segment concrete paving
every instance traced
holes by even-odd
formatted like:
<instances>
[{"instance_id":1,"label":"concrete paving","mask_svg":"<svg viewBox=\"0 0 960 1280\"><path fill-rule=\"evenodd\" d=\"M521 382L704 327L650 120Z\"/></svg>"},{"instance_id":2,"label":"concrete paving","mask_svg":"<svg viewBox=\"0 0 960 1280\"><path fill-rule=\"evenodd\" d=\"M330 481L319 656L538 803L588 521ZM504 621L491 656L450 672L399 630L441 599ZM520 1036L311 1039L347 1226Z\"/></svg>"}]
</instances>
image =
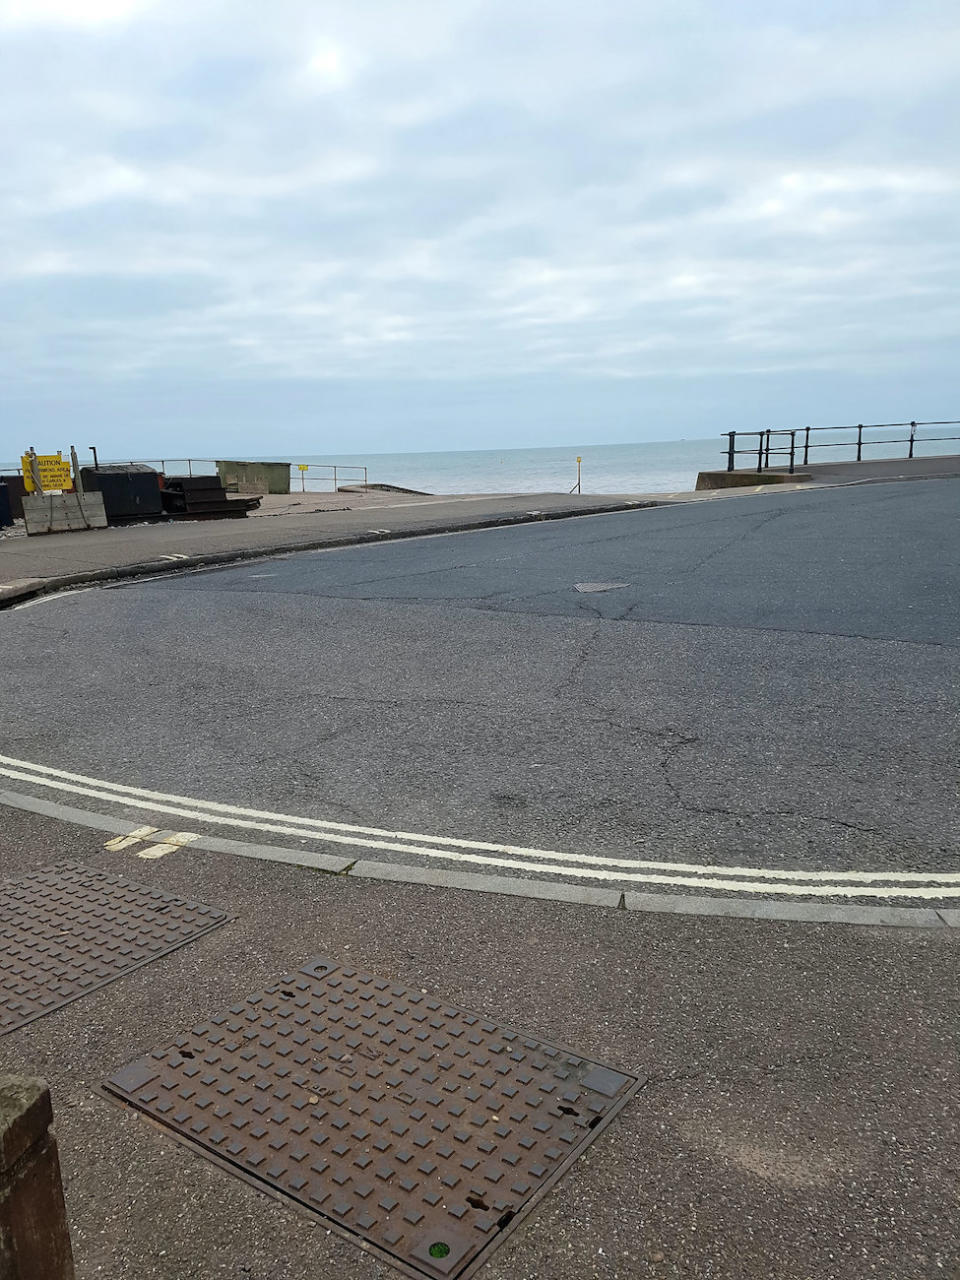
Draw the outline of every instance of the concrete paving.
<instances>
[{"instance_id":1,"label":"concrete paving","mask_svg":"<svg viewBox=\"0 0 960 1280\"><path fill-rule=\"evenodd\" d=\"M864 461L816 461L802 466L798 460L797 470L811 477L812 481L819 484L849 483L960 477L960 454L894 459L876 459L868 455ZM789 475L788 467L774 466L769 470ZM829 457L821 445L814 455L818 458ZM849 452L848 444L843 447Z\"/></svg>"},{"instance_id":2,"label":"concrete paving","mask_svg":"<svg viewBox=\"0 0 960 1280\"><path fill-rule=\"evenodd\" d=\"M167 521L27 538L20 526L0 534L0 608L44 592L88 582L160 572L176 564L222 563L280 551L352 544L356 542L524 522L535 519L596 513L673 500L669 495L578 495L554 494L419 496L370 492L365 494L298 494L266 496L258 511L243 519L204 521Z\"/></svg>"},{"instance_id":3,"label":"concrete paving","mask_svg":"<svg viewBox=\"0 0 960 1280\"><path fill-rule=\"evenodd\" d=\"M748 497L764 488L647 494L572 495L568 494L416 495L383 492L320 494L265 495L259 509L243 519L204 521L168 521L27 538L21 524L0 532L0 609L42 594L91 582L115 580L164 572L175 566L227 563L295 550L323 548L657 506ZM784 485L791 492L802 486Z\"/></svg>"}]
</instances>

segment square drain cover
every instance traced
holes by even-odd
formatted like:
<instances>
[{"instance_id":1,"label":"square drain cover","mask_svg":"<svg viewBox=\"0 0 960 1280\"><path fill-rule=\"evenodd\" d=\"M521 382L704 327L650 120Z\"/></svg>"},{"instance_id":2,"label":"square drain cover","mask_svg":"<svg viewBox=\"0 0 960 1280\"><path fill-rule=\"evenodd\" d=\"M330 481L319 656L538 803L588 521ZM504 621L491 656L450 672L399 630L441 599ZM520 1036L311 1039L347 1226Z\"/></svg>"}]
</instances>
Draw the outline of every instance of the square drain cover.
<instances>
[{"instance_id":1,"label":"square drain cover","mask_svg":"<svg viewBox=\"0 0 960 1280\"><path fill-rule=\"evenodd\" d=\"M229 918L220 911L79 863L62 862L16 879L0 882L0 1035L6 1034L221 926Z\"/></svg>"},{"instance_id":2,"label":"square drain cover","mask_svg":"<svg viewBox=\"0 0 960 1280\"><path fill-rule=\"evenodd\" d=\"M638 1078L362 971L319 958L116 1072L104 1085L109 1094L138 1109L234 1173L289 1198L413 1277L465 1277L484 1262L511 1224L530 1211L640 1086Z\"/></svg>"}]
</instances>

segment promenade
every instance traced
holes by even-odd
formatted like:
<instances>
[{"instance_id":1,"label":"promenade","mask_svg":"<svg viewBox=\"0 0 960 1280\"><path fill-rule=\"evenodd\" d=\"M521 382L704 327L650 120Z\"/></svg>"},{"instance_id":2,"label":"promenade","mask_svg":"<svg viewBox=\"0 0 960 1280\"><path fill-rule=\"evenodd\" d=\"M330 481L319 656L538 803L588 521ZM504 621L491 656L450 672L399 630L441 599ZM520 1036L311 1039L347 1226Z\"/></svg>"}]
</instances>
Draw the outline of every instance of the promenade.
<instances>
[{"instance_id":1,"label":"promenade","mask_svg":"<svg viewBox=\"0 0 960 1280\"><path fill-rule=\"evenodd\" d=\"M196 567L297 551L365 542L462 531L684 503L741 499L768 493L770 485L671 493L427 495L373 491L349 493L296 493L264 496L259 509L242 520L160 522L28 538L20 527L0 531L0 608L22 602L51 590L170 571L177 567ZM826 486L852 486L897 480L946 478L960 474L960 456L828 464L808 467L809 479L777 484L781 493Z\"/></svg>"},{"instance_id":2,"label":"promenade","mask_svg":"<svg viewBox=\"0 0 960 1280\"><path fill-rule=\"evenodd\" d=\"M309 493L264 496L260 508L244 519L157 522L27 538L21 527L0 532L0 606L27 600L40 593L86 583L167 571L172 567L221 563L283 552L449 532L641 508L678 502L716 499L720 493L574 495L555 494L427 495L371 493Z\"/></svg>"}]
</instances>

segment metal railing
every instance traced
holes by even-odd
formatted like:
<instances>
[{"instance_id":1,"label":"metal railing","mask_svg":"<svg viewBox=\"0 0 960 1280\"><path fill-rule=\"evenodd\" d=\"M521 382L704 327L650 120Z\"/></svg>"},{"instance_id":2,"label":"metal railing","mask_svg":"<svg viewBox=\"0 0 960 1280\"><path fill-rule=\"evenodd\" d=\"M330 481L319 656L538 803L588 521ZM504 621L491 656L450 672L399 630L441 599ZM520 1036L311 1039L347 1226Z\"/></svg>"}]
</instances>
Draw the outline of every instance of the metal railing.
<instances>
[{"instance_id":1,"label":"metal railing","mask_svg":"<svg viewBox=\"0 0 960 1280\"><path fill-rule=\"evenodd\" d=\"M200 471L196 474L216 474L216 459L144 459L125 459L127 465L141 464L150 466L169 475L195 475L194 467L207 466L211 467L213 471ZM0 467L0 474L22 474L22 467L13 465ZM100 465L95 454L92 462L81 462L83 467ZM115 460L102 465L119 465Z\"/></svg>"},{"instance_id":2,"label":"metal railing","mask_svg":"<svg viewBox=\"0 0 960 1280\"><path fill-rule=\"evenodd\" d=\"M169 476L217 475L217 469L216 460L205 458L166 459L160 458L143 458L139 459L126 460L130 465L137 464L149 466Z\"/></svg>"},{"instance_id":3,"label":"metal railing","mask_svg":"<svg viewBox=\"0 0 960 1280\"><path fill-rule=\"evenodd\" d=\"M346 483L368 487L368 471L367 466L343 464L291 464L291 491L294 491L293 475L295 467L300 479L300 490L306 492L306 479L332 480L332 491L337 492L342 478ZM342 476L346 472L357 473L352 476ZM323 472L318 476L310 475L311 472Z\"/></svg>"},{"instance_id":4,"label":"metal railing","mask_svg":"<svg viewBox=\"0 0 960 1280\"><path fill-rule=\"evenodd\" d=\"M882 445L905 444L909 447L904 457L914 459L916 446L944 441L960 441L960 436L917 436L918 428L960 425L960 420L863 424L834 427L805 427L797 429L766 429L758 431L727 432L727 472L736 470L736 458L743 454L756 459L756 471L771 469L771 459L785 458L786 464L774 460L773 467L786 465L789 473L794 474L799 456L802 452L801 465L809 465L811 450L839 448L856 450L855 462L862 462L864 447ZM903 437L885 437L874 440L864 440L864 431L902 429L909 429L909 434ZM819 432L856 432L856 439L828 440L811 440L811 435ZM745 448L736 448L738 439L756 438L757 443Z\"/></svg>"},{"instance_id":5,"label":"metal railing","mask_svg":"<svg viewBox=\"0 0 960 1280\"><path fill-rule=\"evenodd\" d=\"M290 491L307 491L307 481L331 482L333 492L337 492L341 483L368 486L368 469L365 465L339 464L300 464L293 462L288 463L291 472ZM217 460L208 458L187 458L177 459L155 458L126 459L128 465L138 464L151 466L169 476L217 475ZM0 467L0 474L21 474L21 467L12 465L8 467ZM311 491L325 491L311 486ZM97 459L95 454L93 462L97 466ZM115 462L103 465L117 465Z\"/></svg>"}]
</instances>

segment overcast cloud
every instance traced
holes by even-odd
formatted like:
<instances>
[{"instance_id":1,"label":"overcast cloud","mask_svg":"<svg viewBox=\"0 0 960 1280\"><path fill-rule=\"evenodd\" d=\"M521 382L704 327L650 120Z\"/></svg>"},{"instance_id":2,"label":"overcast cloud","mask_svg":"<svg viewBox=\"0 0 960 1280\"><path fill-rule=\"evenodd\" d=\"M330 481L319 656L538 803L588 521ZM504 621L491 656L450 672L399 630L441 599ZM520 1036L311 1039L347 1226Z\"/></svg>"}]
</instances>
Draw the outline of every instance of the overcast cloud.
<instances>
[{"instance_id":1,"label":"overcast cloud","mask_svg":"<svg viewBox=\"0 0 960 1280\"><path fill-rule=\"evenodd\" d=\"M736 426L960 415L954 369L960 316L957 238L960 17L955 3L583 0L352 0L255 0L0 0L0 64L4 139L0 169L0 317L4 463L30 441L42 447L99 437L109 452L209 451L233 441L250 453L607 441L711 434Z\"/></svg>"}]
</instances>

